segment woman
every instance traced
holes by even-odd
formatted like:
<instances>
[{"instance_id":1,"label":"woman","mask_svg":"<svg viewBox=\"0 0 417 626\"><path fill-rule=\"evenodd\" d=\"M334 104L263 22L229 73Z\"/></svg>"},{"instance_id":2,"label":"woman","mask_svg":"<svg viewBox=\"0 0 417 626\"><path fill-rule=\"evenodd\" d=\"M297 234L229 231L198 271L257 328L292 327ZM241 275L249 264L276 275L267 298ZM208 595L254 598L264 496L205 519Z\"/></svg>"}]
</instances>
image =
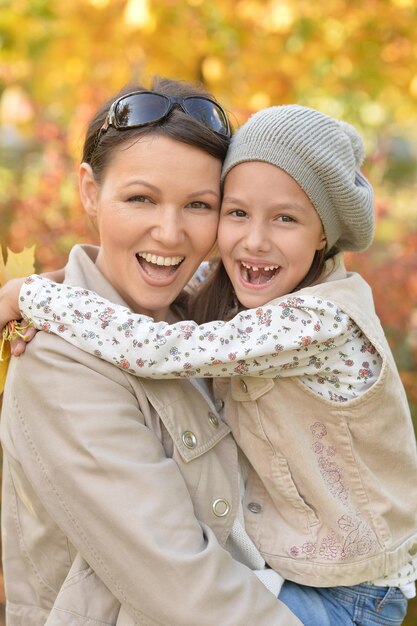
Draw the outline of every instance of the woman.
<instances>
[{"instance_id":1,"label":"woman","mask_svg":"<svg viewBox=\"0 0 417 626\"><path fill-rule=\"evenodd\" d=\"M96 624L198 625L296 625L301 623L261 583L248 568L262 569L265 565L241 526L237 450L226 425L221 421L205 387L190 381L140 381L46 333L40 333L22 358L11 362L4 394L1 433L4 455L3 517L4 563L8 626ZM127 90L101 107L88 127L79 179L81 199L88 214L97 222L101 247L74 247L64 277L68 283L96 291L103 296L160 320L179 320L184 302L183 288L215 242L220 201L219 176L230 133L227 117L219 105L195 87L160 79L148 93L141 87ZM110 307L101 321L105 326L113 314Z\"/></svg>"}]
</instances>

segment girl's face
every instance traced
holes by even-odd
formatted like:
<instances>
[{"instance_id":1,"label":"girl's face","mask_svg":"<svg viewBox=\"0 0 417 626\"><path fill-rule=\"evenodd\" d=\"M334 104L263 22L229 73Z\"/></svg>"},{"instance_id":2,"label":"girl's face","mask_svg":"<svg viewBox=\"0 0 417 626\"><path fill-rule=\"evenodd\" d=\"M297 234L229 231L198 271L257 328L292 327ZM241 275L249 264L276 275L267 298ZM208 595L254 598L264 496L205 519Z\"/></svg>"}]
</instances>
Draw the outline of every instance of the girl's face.
<instances>
[{"instance_id":1,"label":"girl's face","mask_svg":"<svg viewBox=\"0 0 417 626\"><path fill-rule=\"evenodd\" d=\"M135 143L127 142L116 149L99 185L95 182L90 165L82 164L80 171L80 190L85 210L97 221L101 243L97 261L98 267L132 309L160 320L168 319L170 306L213 246L216 238L220 204L219 183L221 164L218 159L197 148L166 137L153 135L144 137Z\"/></svg>"},{"instance_id":2,"label":"girl's face","mask_svg":"<svg viewBox=\"0 0 417 626\"><path fill-rule=\"evenodd\" d=\"M247 308L255 308L275 298L288 294L300 283L310 269L316 250L324 249L326 242L320 218L304 191L292 177L279 168L271 164L257 161L242 163L234 167L226 177L218 234L218 245L225 268L233 285L238 300Z\"/></svg>"}]
</instances>

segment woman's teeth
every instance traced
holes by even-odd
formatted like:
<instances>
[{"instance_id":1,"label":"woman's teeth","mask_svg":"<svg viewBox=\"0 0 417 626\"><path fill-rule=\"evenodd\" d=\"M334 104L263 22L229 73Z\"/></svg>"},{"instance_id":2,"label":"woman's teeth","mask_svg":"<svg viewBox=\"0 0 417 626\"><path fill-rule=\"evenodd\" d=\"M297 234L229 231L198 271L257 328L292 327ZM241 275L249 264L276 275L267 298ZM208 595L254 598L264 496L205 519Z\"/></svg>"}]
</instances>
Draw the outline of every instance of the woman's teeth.
<instances>
[{"instance_id":1,"label":"woman's teeth","mask_svg":"<svg viewBox=\"0 0 417 626\"><path fill-rule=\"evenodd\" d=\"M152 263L161 266L172 266L179 265L183 261L185 257L181 256L167 257L158 256L150 253L138 253L137 256L142 258L149 263Z\"/></svg>"},{"instance_id":2,"label":"woman's teeth","mask_svg":"<svg viewBox=\"0 0 417 626\"><path fill-rule=\"evenodd\" d=\"M138 262L143 271L150 277L155 280L165 280L171 277L175 274L185 257L181 256L164 257L162 256L144 252L136 253L136 255Z\"/></svg>"},{"instance_id":3,"label":"woman's teeth","mask_svg":"<svg viewBox=\"0 0 417 626\"><path fill-rule=\"evenodd\" d=\"M267 266L261 267L243 262L241 262L241 273L243 278L245 282L256 285L265 284L271 280L276 274L280 266L274 265Z\"/></svg>"}]
</instances>

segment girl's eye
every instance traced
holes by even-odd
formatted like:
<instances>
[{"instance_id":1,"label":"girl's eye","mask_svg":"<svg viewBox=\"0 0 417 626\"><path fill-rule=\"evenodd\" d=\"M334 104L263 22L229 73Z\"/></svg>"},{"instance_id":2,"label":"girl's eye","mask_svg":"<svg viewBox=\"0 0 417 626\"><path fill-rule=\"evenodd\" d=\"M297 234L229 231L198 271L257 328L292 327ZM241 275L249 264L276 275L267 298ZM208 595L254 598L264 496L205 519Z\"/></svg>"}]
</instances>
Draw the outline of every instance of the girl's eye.
<instances>
[{"instance_id":1,"label":"girl's eye","mask_svg":"<svg viewBox=\"0 0 417 626\"><path fill-rule=\"evenodd\" d=\"M202 201L192 201L194 202L190 202L187 206L191 208L198 209L209 209L211 208L210 204L207 203Z\"/></svg>"},{"instance_id":2,"label":"girl's eye","mask_svg":"<svg viewBox=\"0 0 417 626\"><path fill-rule=\"evenodd\" d=\"M247 213L243 210L239 209L235 209L229 213L231 215L239 218L246 217Z\"/></svg>"},{"instance_id":3,"label":"girl's eye","mask_svg":"<svg viewBox=\"0 0 417 626\"><path fill-rule=\"evenodd\" d=\"M277 221L281 221L287 223L295 222L296 220L292 217L288 215L282 215L277 217Z\"/></svg>"}]
</instances>

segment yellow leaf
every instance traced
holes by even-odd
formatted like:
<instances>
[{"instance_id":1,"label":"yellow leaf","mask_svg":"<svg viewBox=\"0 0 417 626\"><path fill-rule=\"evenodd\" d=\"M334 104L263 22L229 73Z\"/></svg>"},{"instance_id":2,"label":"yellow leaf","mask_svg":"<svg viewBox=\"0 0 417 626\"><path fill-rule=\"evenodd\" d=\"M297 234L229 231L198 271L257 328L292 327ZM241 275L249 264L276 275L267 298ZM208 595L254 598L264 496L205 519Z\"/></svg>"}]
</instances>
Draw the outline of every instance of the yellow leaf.
<instances>
[{"instance_id":1,"label":"yellow leaf","mask_svg":"<svg viewBox=\"0 0 417 626\"><path fill-rule=\"evenodd\" d=\"M12 278L26 277L27 276L34 273L35 269L34 265L35 263L35 244L32 247L23 249L23 251L19 253L15 253L8 249L7 250L7 260L5 264L0 261L0 285Z\"/></svg>"},{"instance_id":2,"label":"yellow leaf","mask_svg":"<svg viewBox=\"0 0 417 626\"><path fill-rule=\"evenodd\" d=\"M3 255L0 248L0 287L3 285L6 280L5 276L6 274L5 264L4 262Z\"/></svg>"},{"instance_id":3,"label":"yellow leaf","mask_svg":"<svg viewBox=\"0 0 417 626\"><path fill-rule=\"evenodd\" d=\"M25 277L35 272L35 246L23 249L21 253L15 253L7 248L7 260L5 264L3 256L0 249L0 287L7 281L13 278ZM10 359L10 345L9 341L3 339L0 333L0 395L2 394L6 378L8 366Z\"/></svg>"},{"instance_id":4,"label":"yellow leaf","mask_svg":"<svg viewBox=\"0 0 417 626\"><path fill-rule=\"evenodd\" d=\"M10 344L6 341L3 347L3 354L0 361L0 396L3 392L8 368L10 357ZM1 344L1 339L0 342Z\"/></svg>"}]
</instances>

